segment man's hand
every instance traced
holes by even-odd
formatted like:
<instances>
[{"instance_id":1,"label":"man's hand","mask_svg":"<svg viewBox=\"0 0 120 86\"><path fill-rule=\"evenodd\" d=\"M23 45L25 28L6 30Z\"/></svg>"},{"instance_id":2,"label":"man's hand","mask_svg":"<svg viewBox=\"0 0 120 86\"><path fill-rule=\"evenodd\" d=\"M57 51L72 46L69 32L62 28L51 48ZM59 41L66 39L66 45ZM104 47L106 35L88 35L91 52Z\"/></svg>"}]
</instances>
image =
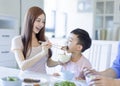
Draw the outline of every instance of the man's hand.
<instances>
[{"instance_id":1,"label":"man's hand","mask_svg":"<svg viewBox=\"0 0 120 86\"><path fill-rule=\"evenodd\" d=\"M118 85L116 83L119 81L112 78L106 77L105 77L98 75L97 75L92 79L91 80L88 84L89 84L89 86L119 86L120 84ZM120 83L120 81L118 82Z\"/></svg>"}]
</instances>

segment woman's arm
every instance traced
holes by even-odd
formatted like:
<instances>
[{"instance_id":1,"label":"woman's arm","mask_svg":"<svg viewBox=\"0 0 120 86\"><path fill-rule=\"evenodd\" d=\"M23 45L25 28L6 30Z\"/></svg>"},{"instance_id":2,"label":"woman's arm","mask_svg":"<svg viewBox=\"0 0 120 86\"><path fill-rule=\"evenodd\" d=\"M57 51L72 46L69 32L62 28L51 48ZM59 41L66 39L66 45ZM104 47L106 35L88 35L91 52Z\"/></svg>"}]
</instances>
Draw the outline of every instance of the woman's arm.
<instances>
[{"instance_id":1,"label":"woman's arm","mask_svg":"<svg viewBox=\"0 0 120 86\"><path fill-rule=\"evenodd\" d=\"M55 61L50 58L47 60L47 66L49 67L53 67L61 64L60 63L59 61Z\"/></svg>"},{"instance_id":2,"label":"woman's arm","mask_svg":"<svg viewBox=\"0 0 120 86\"><path fill-rule=\"evenodd\" d=\"M34 65L36 63L42 58L46 55L48 54L48 49L51 48L51 43L47 42L43 42L45 43L42 43L41 47L42 45L42 51L29 59L25 60L27 59L24 59L24 57L23 53L21 49L14 49L13 51L15 55L16 60L20 68L20 69L25 70L30 67Z\"/></svg>"},{"instance_id":3,"label":"woman's arm","mask_svg":"<svg viewBox=\"0 0 120 86\"><path fill-rule=\"evenodd\" d=\"M37 62L43 57L47 54L45 52L41 52L29 59L25 60L23 54L22 50L18 49L17 49L15 50L14 51L15 57L19 67L20 67L21 70L25 70L30 67L32 66Z\"/></svg>"}]
</instances>

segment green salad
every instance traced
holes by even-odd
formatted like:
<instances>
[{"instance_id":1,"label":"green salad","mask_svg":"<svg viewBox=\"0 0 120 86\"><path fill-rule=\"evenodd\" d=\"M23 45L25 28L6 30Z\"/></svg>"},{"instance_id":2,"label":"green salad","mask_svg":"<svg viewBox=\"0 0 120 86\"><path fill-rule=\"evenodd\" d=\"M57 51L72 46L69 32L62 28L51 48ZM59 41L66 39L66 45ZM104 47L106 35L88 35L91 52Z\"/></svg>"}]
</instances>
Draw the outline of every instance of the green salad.
<instances>
[{"instance_id":1,"label":"green salad","mask_svg":"<svg viewBox=\"0 0 120 86\"><path fill-rule=\"evenodd\" d=\"M53 85L56 86L76 86L74 82L66 81L60 81L62 82L57 82Z\"/></svg>"},{"instance_id":2,"label":"green salad","mask_svg":"<svg viewBox=\"0 0 120 86\"><path fill-rule=\"evenodd\" d=\"M9 76L5 79L8 81L17 81L18 79L19 78Z\"/></svg>"}]
</instances>

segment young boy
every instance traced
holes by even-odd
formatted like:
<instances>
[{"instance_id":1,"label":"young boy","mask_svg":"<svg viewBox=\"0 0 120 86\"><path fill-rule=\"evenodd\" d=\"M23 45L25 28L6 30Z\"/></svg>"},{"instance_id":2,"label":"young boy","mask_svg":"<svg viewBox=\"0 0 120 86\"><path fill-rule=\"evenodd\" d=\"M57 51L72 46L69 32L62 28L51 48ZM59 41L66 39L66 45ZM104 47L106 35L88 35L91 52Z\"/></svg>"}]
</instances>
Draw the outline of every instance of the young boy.
<instances>
[{"instance_id":1,"label":"young boy","mask_svg":"<svg viewBox=\"0 0 120 86\"><path fill-rule=\"evenodd\" d=\"M91 65L89 61L87 61L89 60L85 58L82 53L83 52L87 49L90 48L91 44L91 39L88 33L87 31L86 33L86 31L82 29L77 28L75 29L72 31L71 31L67 42L67 46L66 50L64 47L63 49L67 51L69 53L71 53L71 57L70 61L62 65L62 67L61 71L69 71L74 73L74 79L80 79L84 77L84 75L82 71L84 67L92 68L91 67ZM57 75L56 73L55 75Z\"/></svg>"}]
</instances>

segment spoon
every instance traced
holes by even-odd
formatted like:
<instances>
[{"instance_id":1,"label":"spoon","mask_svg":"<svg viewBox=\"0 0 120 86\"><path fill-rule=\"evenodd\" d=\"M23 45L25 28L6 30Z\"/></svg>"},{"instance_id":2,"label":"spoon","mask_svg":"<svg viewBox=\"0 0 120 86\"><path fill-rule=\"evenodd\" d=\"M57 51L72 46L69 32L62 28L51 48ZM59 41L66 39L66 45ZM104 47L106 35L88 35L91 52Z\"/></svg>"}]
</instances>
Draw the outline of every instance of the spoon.
<instances>
[{"instance_id":1,"label":"spoon","mask_svg":"<svg viewBox=\"0 0 120 86\"><path fill-rule=\"evenodd\" d=\"M56 44L52 44L52 47L63 50L67 51L68 50L68 46L63 46ZM39 41L39 43L43 43L45 41Z\"/></svg>"}]
</instances>

